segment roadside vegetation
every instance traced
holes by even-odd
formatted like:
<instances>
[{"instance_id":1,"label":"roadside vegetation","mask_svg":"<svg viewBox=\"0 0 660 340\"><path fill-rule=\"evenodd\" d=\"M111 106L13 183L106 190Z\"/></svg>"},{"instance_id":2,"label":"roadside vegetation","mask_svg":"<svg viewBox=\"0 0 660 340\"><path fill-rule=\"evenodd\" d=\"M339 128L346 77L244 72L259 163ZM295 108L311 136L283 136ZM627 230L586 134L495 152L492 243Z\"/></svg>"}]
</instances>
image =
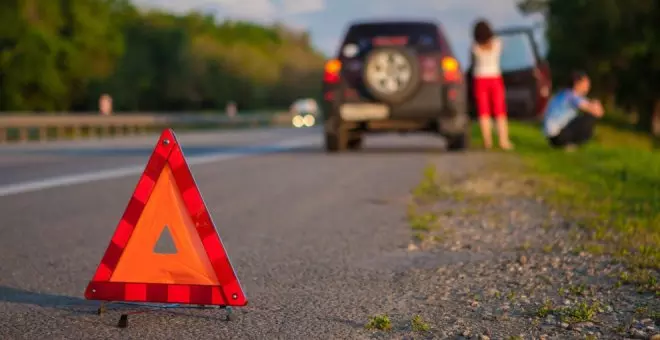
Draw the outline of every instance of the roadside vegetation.
<instances>
[{"instance_id":1,"label":"roadside vegetation","mask_svg":"<svg viewBox=\"0 0 660 340\"><path fill-rule=\"evenodd\" d=\"M638 284L640 288L660 294L658 275L660 268L660 158L654 150L651 138L634 132L624 131L606 125L597 127L595 140L584 148L575 152L550 150L541 136L538 127L525 124L512 124L511 133L517 148L517 153L522 157L527 168L518 173L520 180L533 176L537 183L536 192L547 203L558 209L566 217L575 220L587 235L582 250L598 254L608 254L628 263L630 273L622 273L621 281L625 284L631 283Z\"/></svg>"},{"instance_id":2,"label":"roadside vegetation","mask_svg":"<svg viewBox=\"0 0 660 340\"><path fill-rule=\"evenodd\" d=\"M19 0L0 8L2 52L0 59L0 111L96 111L100 94L107 93L112 96L115 111L147 111L223 110L229 101L235 101L239 110L269 109L287 107L296 98L320 95L320 81L324 57L311 47L309 34L278 24L269 27L241 21L219 21L203 13L180 15L154 10L147 11L126 0L51 1Z\"/></svg>"},{"instance_id":3,"label":"roadside vegetation","mask_svg":"<svg viewBox=\"0 0 660 340\"><path fill-rule=\"evenodd\" d=\"M500 322L501 334L515 338L514 328L551 336L589 338L624 337L658 339L660 288L660 187L660 159L654 154L654 143L649 135L606 123L597 126L595 139L587 146L572 152L551 149L546 143L537 124L515 122L511 124L511 136L516 146L515 152L479 151L479 127L474 128L475 149L461 155L442 154L431 158L422 173L420 181L411 191L411 198L407 208L408 223L412 237L408 252L423 251L442 257L486 257L475 263L462 262L440 266L433 275L469 278L467 286L450 281L439 295L447 294L468 304L457 306L453 313L474 322L471 312L479 311L478 321L486 327L493 327L492 319ZM445 165L448 161L471 165L455 172Z\"/></svg>"}]
</instances>

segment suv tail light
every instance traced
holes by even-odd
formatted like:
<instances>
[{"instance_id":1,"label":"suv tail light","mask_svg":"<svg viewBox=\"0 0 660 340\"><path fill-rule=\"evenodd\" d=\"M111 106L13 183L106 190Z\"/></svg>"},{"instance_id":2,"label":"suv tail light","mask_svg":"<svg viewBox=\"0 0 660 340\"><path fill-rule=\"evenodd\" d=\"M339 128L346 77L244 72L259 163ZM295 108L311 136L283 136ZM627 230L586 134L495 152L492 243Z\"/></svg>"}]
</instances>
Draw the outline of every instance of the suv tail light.
<instances>
[{"instance_id":1,"label":"suv tail light","mask_svg":"<svg viewBox=\"0 0 660 340\"><path fill-rule=\"evenodd\" d=\"M443 73L444 80L447 82L459 82L461 79L461 73L459 61L452 57L443 57L441 62Z\"/></svg>"},{"instance_id":2,"label":"suv tail light","mask_svg":"<svg viewBox=\"0 0 660 340\"><path fill-rule=\"evenodd\" d=\"M325 65L324 76L324 82L332 84L339 82L340 78L340 73L342 66L341 60L333 59L328 61Z\"/></svg>"}]
</instances>

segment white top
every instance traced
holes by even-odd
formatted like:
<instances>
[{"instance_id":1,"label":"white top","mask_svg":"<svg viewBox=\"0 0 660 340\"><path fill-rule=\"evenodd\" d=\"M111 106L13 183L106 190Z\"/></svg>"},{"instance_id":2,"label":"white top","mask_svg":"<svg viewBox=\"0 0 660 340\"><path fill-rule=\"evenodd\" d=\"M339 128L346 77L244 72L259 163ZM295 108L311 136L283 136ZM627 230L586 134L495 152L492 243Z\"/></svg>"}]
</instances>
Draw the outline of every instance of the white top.
<instances>
[{"instance_id":1,"label":"white top","mask_svg":"<svg viewBox=\"0 0 660 340\"><path fill-rule=\"evenodd\" d=\"M487 50L480 47L476 44L472 45L472 50L474 57L474 67L473 71L475 77L496 77L501 75L500 63L501 47L501 40L498 38L494 38L491 49Z\"/></svg>"}]
</instances>

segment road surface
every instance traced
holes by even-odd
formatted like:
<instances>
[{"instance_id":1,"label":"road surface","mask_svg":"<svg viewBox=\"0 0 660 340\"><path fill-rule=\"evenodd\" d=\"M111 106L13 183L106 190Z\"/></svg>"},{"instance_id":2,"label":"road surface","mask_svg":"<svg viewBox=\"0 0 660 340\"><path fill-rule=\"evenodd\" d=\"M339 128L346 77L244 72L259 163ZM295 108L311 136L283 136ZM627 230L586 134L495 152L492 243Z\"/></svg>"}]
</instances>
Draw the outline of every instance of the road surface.
<instances>
[{"instance_id":1,"label":"road surface","mask_svg":"<svg viewBox=\"0 0 660 340\"><path fill-rule=\"evenodd\" d=\"M647 338L660 328L651 320L660 307L653 294L638 294L633 286L618 287L612 277L626 268L608 259L579 252L579 230L543 204L540 198L517 194L529 190L534 181L506 177L500 168L488 167L492 159L504 159L515 167L515 158L475 151L453 154L442 152L442 139L421 135L396 135L368 136L365 151L330 155L321 150L321 131L315 129L273 129L182 134L178 136L228 253L249 300L249 306L237 309L238 320L226 323L224 311L179 309L132 315L127 329L115 327L124 308L96 316L98 303L81 298L105 250L158 136L99 141L6 146L0 149L0 339L416 339L488 339L582 339L586 338L621 339L623 329L628 337ZM461 194L440 196L429 207L436 217L431 246L413 241L419 234L407 217L411 189L421 182L424 167L432 163L440 175L450 176L440 187ZM391 318L391 331L372 331L364 329L370 318L385 313ZM415 333L410 321L420 314L430 330Z\"/></svg>"},{"instance_id":2,"label":"road surface","mask_svg":"<svg viewBox=\"0 0 660 340\"><path fill-rule=\"evenodd\" d=\"M111 339L115 338L174 339L268 339L357 338L366 336L361 323L384 304L397 304L391 290L394 263L404 263L411 232L401 222L406 210L398 202L395 209L385 202L402 200L419 179L429 153L441 150L442 140L425 136L381 136L367 140L370 152L328 155L321 150L321 135L318 129L274 129L267 130L182 134L178 136L234 266L249 299L249 307L237 309L238 320L231 323L223 322L224 311L172 311L181 315L160 312L133 316L128 329L116 329L118 314L111 311L103 318L94 314L97 303L83 300L83 292L105 249L155 142L156 136L89 142L61 142L43 145L6 146L0 149L0 206L2 217L0 229L0 339Z\"/></svg>"}]
</instances>

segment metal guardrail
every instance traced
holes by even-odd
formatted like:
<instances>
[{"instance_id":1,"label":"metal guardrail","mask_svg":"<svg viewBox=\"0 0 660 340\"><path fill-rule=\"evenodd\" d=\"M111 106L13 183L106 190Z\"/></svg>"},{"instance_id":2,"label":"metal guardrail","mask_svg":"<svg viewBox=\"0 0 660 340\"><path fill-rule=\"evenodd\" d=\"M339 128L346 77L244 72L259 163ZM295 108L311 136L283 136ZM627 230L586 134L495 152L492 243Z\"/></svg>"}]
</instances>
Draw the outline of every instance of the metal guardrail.
<instances>
[{"instance_id":1,"label":"metal guardrail","mask_svg":"<svg viewBox=\"0 0 660 340\"><path fill-rule=\"evenodd\" d=\"M68 114L34 115L16 114L0 112L0 143L37 141L122 136L143 134L149 131L166 127L182 127L219 128L271 126L291 124L291 115L287 112L239 112L236 116L230 117L224 114L196 114L192 113L170 114L124 113L116 113L110 116L105 116L97 114Z\"/></svg>"}]
</instances>

